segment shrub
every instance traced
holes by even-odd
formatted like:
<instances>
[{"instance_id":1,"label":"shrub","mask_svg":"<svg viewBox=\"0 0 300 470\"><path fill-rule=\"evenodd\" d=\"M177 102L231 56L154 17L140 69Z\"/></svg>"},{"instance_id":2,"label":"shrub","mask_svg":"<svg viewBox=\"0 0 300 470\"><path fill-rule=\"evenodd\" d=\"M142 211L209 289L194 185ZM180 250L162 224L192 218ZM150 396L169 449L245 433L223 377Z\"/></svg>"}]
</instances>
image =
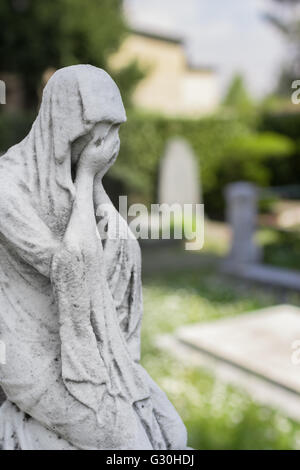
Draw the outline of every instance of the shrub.
<instances>
[{"instance_id":1,"label":"shrub","mask_svg":"<svg viewBox=\"0 0 300 470\"><path fill-rule=\"evenodd\" d=\"M144 114L129 109L128 122L121 127L121 148L119 157L106 178L106 185L114 201L119 187L122 193L132 194L135 198L149 203L156 202L156 192L160 160L163 154L168 139L175 136L182 136L189 142L194 151L199 163L199 173L207 214L214 216L220 216L223 212L223 192L225 185L233 181L246 180L265 186L269 185L272 181L278 165L285 161L289 162L289 156L295 152L295 143L288 137L271 131L258 133L247 123L237 117L223 115L195 120L189 119L168 119L161 116ZM4 151L22 139L29 131L33 118L33 114L23 113L12 115L4 113L0 115L0 150Z\"/></svg>"},{"instance_id":2,"label":"shrub","mask_svg":"<svg viewBox=\"0 0 300 470\"><path fill-rule=\"evenodd\" d=\"M190 143L199 162L199 170L206 209L212 215L220 215L223 210L223 187L230 182L240 180L248 180L261 185L269 185L272 176L267 163L286 157L294 151L294 146L292 140L285 136L281 136L273 132L257 133L246 123L236 117L228 117L224 116L208 117L197 120L179 119L167 119L160 116L146 115L133 111L128 114L128 120L121 130L121 151L117 162L111 170L110 176L122 181L127 191L149 202L155 202L160 158L163 154L167 140L174 136L182 136Z\"/></svg>"}]
</instances>

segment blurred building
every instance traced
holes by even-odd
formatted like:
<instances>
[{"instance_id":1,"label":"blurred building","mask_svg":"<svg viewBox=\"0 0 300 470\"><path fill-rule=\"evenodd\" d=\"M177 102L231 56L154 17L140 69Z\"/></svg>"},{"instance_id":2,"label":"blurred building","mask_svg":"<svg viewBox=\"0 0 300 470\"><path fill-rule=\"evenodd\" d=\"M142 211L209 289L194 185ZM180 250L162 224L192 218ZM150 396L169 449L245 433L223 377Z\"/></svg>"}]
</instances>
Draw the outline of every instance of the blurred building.
<instances>
[{"instance_id":1,"label":"blurred building","mask_svg":"<svg viewBox=\"0 0 300 470\"><path fill-rule=\"evenodd\" d=\"M196 117L214 112L218 105L219 97L216 72L212 67L194 63L188 58L184 42L181 38L142 30L134 30L123 42L119 51L110 57L110 66L117 71L135 59L147 75L138 83L133 96L133 102L136 107L150 111L159 112L168 116L177 116Z\"/></svg>"}]
</instances>

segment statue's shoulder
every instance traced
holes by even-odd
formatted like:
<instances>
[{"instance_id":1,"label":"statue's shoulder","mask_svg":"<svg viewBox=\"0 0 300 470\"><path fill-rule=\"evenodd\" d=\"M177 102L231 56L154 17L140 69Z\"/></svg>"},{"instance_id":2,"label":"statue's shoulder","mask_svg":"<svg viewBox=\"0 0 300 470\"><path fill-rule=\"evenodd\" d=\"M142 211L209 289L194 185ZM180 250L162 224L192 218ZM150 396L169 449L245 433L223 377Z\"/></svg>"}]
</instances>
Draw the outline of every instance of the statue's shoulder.
<instances>
[{"instance_id":1,"label":"statue's shoulder","mask_svg":"<svg viewBox=\"0 0 300 470\"><path fill-rule=\"evenodd\" d=\"M4 154L0 159L0 203L2 207L5 203L8 207L11 202L17 203L15 202L19 201L25 203L28 193L26 186L23 181L22 175L19 168L15 165L10 162L10 160L5 158Z\"/></svg>"},{"instance_id":2,"label":"statue's shoulder","mask_svg":"<svg viewBox=\"0 0 300 470\"><path fill-rule=\"evenodd\" d=\"M16 144L16 145L12 147L5 153L0 156L0 176L1 184L7 182L11 185L13 190L17 187L22 188L22 180L24 183L24 165L23 161L22 148L20 144Z\"/></svg>"}]
</instances>

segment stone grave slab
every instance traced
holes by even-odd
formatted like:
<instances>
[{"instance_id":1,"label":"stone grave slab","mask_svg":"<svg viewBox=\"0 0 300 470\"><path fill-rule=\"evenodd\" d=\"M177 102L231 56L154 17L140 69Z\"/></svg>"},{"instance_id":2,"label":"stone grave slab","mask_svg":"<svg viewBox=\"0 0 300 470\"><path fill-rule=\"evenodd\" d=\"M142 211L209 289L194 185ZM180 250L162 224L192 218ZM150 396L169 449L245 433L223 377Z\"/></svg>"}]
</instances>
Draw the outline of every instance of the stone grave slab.
<instances>
[{"instance_id":1,"label":"stone grave slab","mask_svg":"<svg viewBox=\"0 0 300 470\"><path fill-rule=\"evenodd\" d=\"M291 391L300 393L300 308L289 305L279 305L236 317L204 324L198 324L177 329L176 338L182 343L228 363ZM297 348L299 352L297 361Z\"/></svg>"}]
</instances>

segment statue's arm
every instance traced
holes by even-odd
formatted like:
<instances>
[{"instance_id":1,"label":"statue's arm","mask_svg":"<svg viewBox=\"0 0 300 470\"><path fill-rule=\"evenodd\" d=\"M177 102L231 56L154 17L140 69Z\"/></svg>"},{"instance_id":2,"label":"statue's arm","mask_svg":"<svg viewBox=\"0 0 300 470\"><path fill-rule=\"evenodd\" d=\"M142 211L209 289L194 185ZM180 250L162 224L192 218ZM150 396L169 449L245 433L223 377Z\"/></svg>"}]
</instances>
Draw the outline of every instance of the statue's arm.
<instances>
[{"instance_id":1,"label":"statue's arm","mask_svg":"<svg viewBox=\"0 0 300 470\"><path fill-rule=\"evenodd\" d=\"M99 449L104 448L121 449L134 448L136 433L136 419L131 406L120 396L113 396L108 388L108 375L103 365L90 320L90 296L89 289L93 290L93 268L86 264L95 262L92 256L94 248L99 255L99 240L96 236L96 223L93 209L92 184L89 175L82 174L76 184L76 199L72 209L69 223L63 241L57 241L24 196L18 187L11 187L11 192L6 192L4 197L0 198L0 237L25 261L44 275L50 278L58 300L61 343L61 361L54 362L49 370L44 392L32 405L25 404L20 400L15 402L19 408L79 449Z\"/></svg>"}]
</instances>

